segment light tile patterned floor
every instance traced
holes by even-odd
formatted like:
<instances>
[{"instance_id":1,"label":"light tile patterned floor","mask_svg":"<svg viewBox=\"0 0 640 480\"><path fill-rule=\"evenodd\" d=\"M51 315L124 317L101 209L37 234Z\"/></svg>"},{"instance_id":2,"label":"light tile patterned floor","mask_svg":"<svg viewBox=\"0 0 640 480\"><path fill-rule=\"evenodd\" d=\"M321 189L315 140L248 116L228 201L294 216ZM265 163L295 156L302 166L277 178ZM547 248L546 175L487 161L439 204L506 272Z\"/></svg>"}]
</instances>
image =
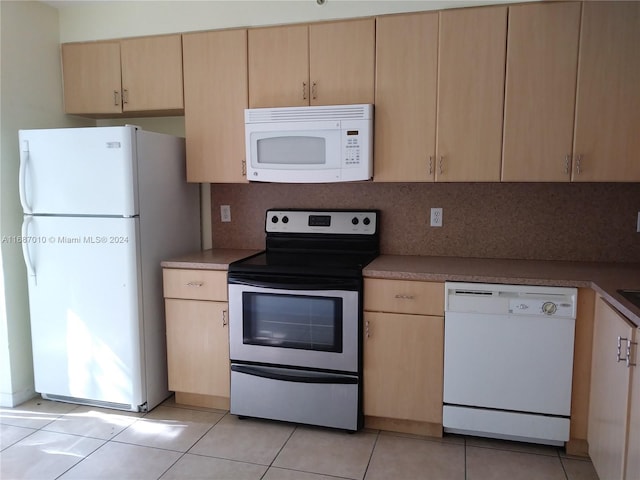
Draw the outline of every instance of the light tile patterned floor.
<instances>
[{"instance_id":1,"label":"light tile patterned floor","mask_svg":"<svg viewBox=\"0 0 640 480\"><path fill-rule=\"evenodd\" d=\"M1 480L94 479L176 480L197 479L244 480L332 480L341 479L374 480L598 480L590 460L566 457L562 449L469 437L455 436L433 439L368 430L352 434L326 429L253 419L240 420L224 411L184 407L176 404L170 399L146 415L34 399L16 408L0 408L0 476Z\"/></svg>"}]
</instances>

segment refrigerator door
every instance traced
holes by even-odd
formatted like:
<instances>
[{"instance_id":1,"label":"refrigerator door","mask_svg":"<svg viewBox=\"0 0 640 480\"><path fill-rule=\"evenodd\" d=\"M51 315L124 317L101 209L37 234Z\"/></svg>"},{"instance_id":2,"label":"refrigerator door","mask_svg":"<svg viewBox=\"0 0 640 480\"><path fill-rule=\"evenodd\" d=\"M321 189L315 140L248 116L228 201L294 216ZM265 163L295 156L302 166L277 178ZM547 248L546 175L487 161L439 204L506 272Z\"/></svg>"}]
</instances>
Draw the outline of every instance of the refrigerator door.
<instances>
[{"instance_id":1,"label":"refrigerator door","mask_svg":"<svg viewBox=\"0 0 640 480\"><path fill-rule=\"evenodd\" d=\"M19 190L23 209L26 214L59 214L132 216L138 214L137 196L136 127L102 127L26 130L19 131L20 149Z\"/></svg>"},{"instance_id":2,"label":"refrigerator door","mask_svg":"<svg viewBox=\"0 0 640 480\"><path fill-rule=\"evenodd\" d=\"M36 391L46 395L88 400L79 403L106 403L115 408L137 410L137 406L145 402L146 393L142 378L144 353L143 349L141 311L139 306L140 276L137 261L139 218L114 218L27 216L23 227L25 260L28 267L28 279Z\"/></svg>"}]
</instances>

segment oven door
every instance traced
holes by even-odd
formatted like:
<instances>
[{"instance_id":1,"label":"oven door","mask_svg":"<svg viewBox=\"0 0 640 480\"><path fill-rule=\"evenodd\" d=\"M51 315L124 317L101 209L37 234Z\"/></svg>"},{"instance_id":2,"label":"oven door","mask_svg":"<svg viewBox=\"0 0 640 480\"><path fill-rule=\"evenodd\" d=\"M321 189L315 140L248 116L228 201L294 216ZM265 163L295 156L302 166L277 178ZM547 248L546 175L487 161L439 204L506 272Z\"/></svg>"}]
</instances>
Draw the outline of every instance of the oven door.
<instances>
[{"instance_id":1,"label":"oven door","mask_svg":"<svg viewBox=\"0 0 640 480\"><path fill-rule=\"evenodd\" d=\"M280 366L288 366L347 372L358 372L361 317L360 298L361 280L271 275L267 281L264 276L229 274L229 315L230 359L235 362L252 362Z\"/></svg>"}]
</instances>

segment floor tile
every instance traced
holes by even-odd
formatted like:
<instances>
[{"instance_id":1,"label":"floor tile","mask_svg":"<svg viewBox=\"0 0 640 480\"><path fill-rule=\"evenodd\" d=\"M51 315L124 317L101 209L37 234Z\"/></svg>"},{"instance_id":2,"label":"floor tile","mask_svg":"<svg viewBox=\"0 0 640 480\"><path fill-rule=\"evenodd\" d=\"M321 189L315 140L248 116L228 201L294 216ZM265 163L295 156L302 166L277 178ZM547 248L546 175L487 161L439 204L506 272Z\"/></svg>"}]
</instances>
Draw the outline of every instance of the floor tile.
<instances>
[{"instance_id":1,"label":"floor tile","mask_svg":"<svg viewBox=\"0 0 640 480\"><path fill-rule=\"evenodd\" d=\"M214 413L218 413L222 415L228 413L228 410L197 406L176 403L175 398L173 395L160 404L163 406L193 410L213 412Z\"/></svg>"},{"instance_id":2,"label":"floor tile","mask_svg":"<svg viewBox=\"0 0 640 480\"><path fill-rule=\"evenodd\" d=\"M235 460L264 465L270 465L295 428L292 424L264 420L250 419L239 420L235 415L226 415L190 449L189 453Z\"/></svg>"},{"instance_id":3,"label":"floor tile","mask_svg":"<svg viewBox=\"0 0 640 480\"><path fill-rule=\"evenodd\" d=\"M468 446L492 448L527 453L532 453L557 457L559 454L560 447L522 442L517 442L505 440L470 436L466 438L466 445Z\"/></svg>"},{"instance_id":4,"label":"floor tile","mask_svg":"<svg viewBox=\"0 0 640 480\"><path fill-rule=\"evenodd\" d=\"M345 477L328 476L317 474L284 469L276 467L270 467L263 479L261 480L338 480Z\"/></svg>"},{"instance_id":5,"label":"floor tile","mask_svg":"<svg viewBox=\"0 0 640 480\"><path fill-rule=\"evenodd\" d=\"M466 462L467 480L562 480L566 479L559 456L554 456L527 453L489 448L485 448L466 446Z\"/></svg>"},{"instance_id":6,"label":"floor tile","mask_svg":"<svg viewBox=\"0 0 640 480\"><path fill-rule=\"evenodd\" d=\"M66 480L72 479L79 480L104 479L109 480L156 480L177 461L181 454L176 452L120 443L114 441L110 441L94 452L59 478Z\"/></svg>"},{"instance_id":7,"label":"floor tile","mask_svg":"<svg viewBox=\"0 0 640 480\"><path fill-rule=\"evenodd\" d=\"M80 406L70 412L63 415L43 428L44 430L85 436L107 440L111 439L130 425L143 415L142 413L129 412L88 406Z\"/></svg>"},{"instance_id":8,"label":"floor tile","mask_svg":"<svg viewBox=\"0 0 640 480\"><path fill-rule=\"evenodd\" d=\"M465 480L465 449L464 444L442 441L433 441L381 434L376 443L371 461L364 480L408 479L415 480L423 479L434 480Z\"/></svg>"},{"instance_id":9,"label":"floor tile","mask_svg":"<svg viewBox=\"0 0 640 480\"><path fill-rule=\"evenodd\" d=\"M20 427L9 425L0 424L0 450L3 450L13 444L37 431L37 430L28 428Z\"/></svg>"},{"instance_id":10,"label":"floor tile","mask_svg":"<svg viewBox=\"0 0 640 480\"><path fill-rule=\"evenodd\" d=\"M263 476L267 468L267 466L196 455L186 454L160 478L163 480L193 480L197 479L208 480L260 480Z\"/></svg>"},{"instance_id":11,"label":"floor tile","mask_svg":"<svg viewBox=\"0 0 640 480\"><path fill-rule=\"evenodd\" d=\"M184 452L190 448L210 429L224 416L219 413L215 413L169 407L159 406L129 427L116 437L115 441Z\"/></svg>"},{"instance_id":12,"label":"floor tile","mask_svg":"<svg viewBox=\"0 0 640 480\"><path fill-rule=\"evenodd\" d=\"M36 479L40 480L55 479L101 446L105 441L84 437L51 432L38 431L2 451L0 466L0 479Z\"/></svg>"},{"instance_id":13,"label":"floor tile","mask_svg":"<svg viewBox=\"0 0 640 480\"><path fill-rule=\"evenodd\" d=\"M349 433L338 431L303 427L299 427L293 434L275 460L273 466L321 474L358 479L362 479L368 465L377 435L365 432Z\"/></svg>"},{"instance_id":14,"label":"floor tile","mask_svg":"<svg viewBox=\"0 0 640 480\"><path fill-rule=\"evenodd\" d=\"M598 475L591 461L587 459L583 459L579 460L570 458L561 458L561 461L564 467L568 480L598 480Z\"/></svg>"},{"instance_id":15,"label":"floor tile","mask_svg":"<svg viewBox=\"0 0 640 480\"><path fill-rule=\"evenodd\" d=\"M30 400L16 407L11 408L7 407L0 407L0 423L7 425L11 425L39 429L55 420L63 414L78 408L79 405L45 400L39 397Z\"/></svg>"}]
</instances>

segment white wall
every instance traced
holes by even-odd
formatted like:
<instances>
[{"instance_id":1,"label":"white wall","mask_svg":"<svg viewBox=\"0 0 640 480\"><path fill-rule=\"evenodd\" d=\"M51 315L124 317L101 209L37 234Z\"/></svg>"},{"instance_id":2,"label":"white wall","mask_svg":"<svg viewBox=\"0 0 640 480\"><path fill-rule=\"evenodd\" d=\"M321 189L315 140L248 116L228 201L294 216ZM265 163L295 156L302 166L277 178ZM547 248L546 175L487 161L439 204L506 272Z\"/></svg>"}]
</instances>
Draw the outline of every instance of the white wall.
<instances>
[{"instance_id":1,"label":"white wall","mask_svg":"<svg viewBox=\"0 0 640 480\"><path fill-rule=\"evenodd\" d=\"M61 80L59 53L59 27L57 10L40 2L24 1L0 1L0 139L0 232L2 237L0 267L0 406L13 406L29 398L34 394L26 274L20 245L13 237L19 236L22 219L22 211L19 201L17 183L19 162L18 143L18 130L22 128L60 127L91 123L86 121L65 116L62 111Z\"/></svg>"},{"instance_id":2,"label":"white wall","mask_svg":"<svg viewBox=\"0 0 640 480\"><path fill-rule=\"evenodd\" d=\"M50 3L60 6L60 30L62 42L81 41L123 37L247 26L269 25L368 16L380 14L427 10L533 0L330 0L320 7L315 0L263 0L145 1L100 1L80 2L67 0Z\"/></svg>"}]
</instances>

